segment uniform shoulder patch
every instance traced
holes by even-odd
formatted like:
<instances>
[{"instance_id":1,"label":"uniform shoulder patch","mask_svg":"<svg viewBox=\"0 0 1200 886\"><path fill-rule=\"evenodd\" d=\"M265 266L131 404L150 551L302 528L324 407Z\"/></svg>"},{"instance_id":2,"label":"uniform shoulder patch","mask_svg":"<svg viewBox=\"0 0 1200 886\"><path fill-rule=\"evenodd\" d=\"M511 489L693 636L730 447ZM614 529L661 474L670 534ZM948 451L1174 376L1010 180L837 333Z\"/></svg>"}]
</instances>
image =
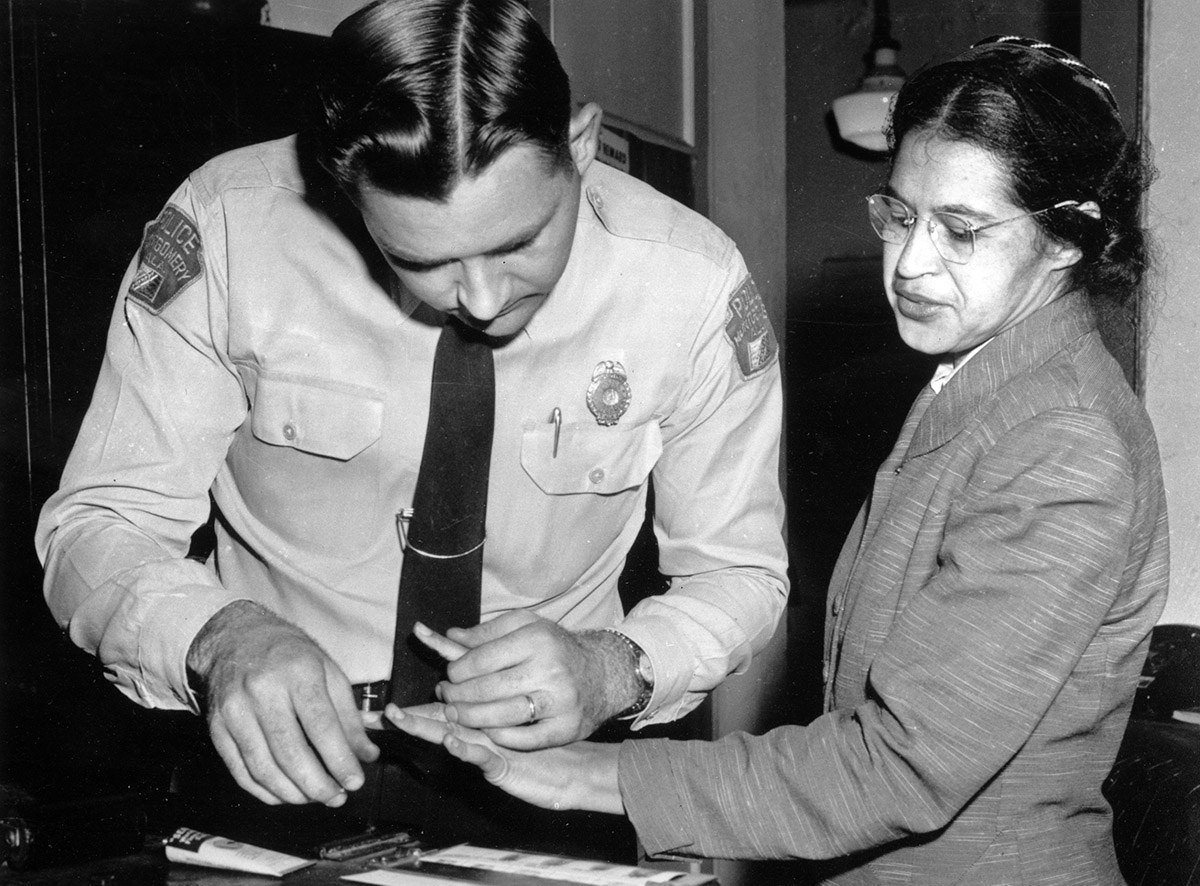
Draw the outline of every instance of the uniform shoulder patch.
<instances>
[{"instance_id":1,"label":"uniform shoulder patch","mask_svg":"<svg viewBox=\"0 0 1200 886\"><path fill-rule=\"evenodd\" d=\"M743 378L750 378L760 373L774 363L778 355L778 344L762 299L752 278L748 276L730 297L726 314L725 333L734 349Z\"/></svg>"},{"instance_id":2,"label":"uniform shoulder patch","mask_svg":"<svg viewBox=\"0 0 1200 886\"><path fill-rule=\"evenodd\" d=\"M156 219L146 226L139 255L139 265L127 292L130 297L154 314L158 314L185 289L202 276L202 244L197 225L185 212L168 203Z\"/></svg>"}]
</instances>

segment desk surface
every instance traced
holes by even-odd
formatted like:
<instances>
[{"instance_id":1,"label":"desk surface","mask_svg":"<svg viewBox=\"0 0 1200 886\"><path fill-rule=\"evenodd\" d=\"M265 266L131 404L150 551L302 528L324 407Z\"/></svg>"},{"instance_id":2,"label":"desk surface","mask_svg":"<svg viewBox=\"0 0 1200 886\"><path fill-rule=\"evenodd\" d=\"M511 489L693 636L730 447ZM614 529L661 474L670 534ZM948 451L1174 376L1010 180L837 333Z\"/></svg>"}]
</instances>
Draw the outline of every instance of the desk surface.
<instances>
[{"instance_id":1,"label":"desk surface","mask_svg":"<svg viewBox=\"0 0 1200 886\"><path fill-rule=\"evenodd\" d=\"M212 869L168 862L161 851L149 851L139 854L35 871L12 871L0 866L0 883L16 886L46 886L77 883L81 886L264 886L272 882L290 886L350 886L342 877L371 869L366 863L319 861L313 865L279 878ZM426 872L431 886L446 882L474 882L503 886L562 886L562 882L541 878L463 869L456 869L453 881L446 880ZM693 875L680 872L679 877L670 881L670 886L717 886L716 880L706 875Z\"/></svg>"},{"instance_id":2,"label":"desk surface","mask_svg":"<svg viewBox=\"0 0 1200 886\"><path fill-rule=\"evenodd\" d=\"M457 794L406 780L404 766L368 767L369 782L338 810L312 804L304 806L265 806L237 787L214 752L179 766L178 790L124 796L70 799L58 806L34 806L27 817L35 835L30 845L52 860L106 858L55 869L11 871L0 866L0 883L24 886L65 883L92 886L162 886L169 883L208 886L281 883L285 886L342 883L340 876L367 869L362 863L321 862L280 879L168 863L161 848L152 841L140 852L146 834L169 835L181 826L309 859L317 857L316 846L361 833L378 808L398 816L405 807L420 814L397 821L374 821L380 829L414 831L427 846L448 846L463 843L632 865L638 855L631 824L621 816L540 810L516 801L482 781L476 773L460 787L469 804L450 803ZM482 882L512 886L552 886L556 881L526 877L498 879L493 875ZM672 886L713 881L697 874L688 880L673 879ZM458 882L480 882L462 867ZM659 864L643 865L661 871Z\"/></svg>"}]
</instances>

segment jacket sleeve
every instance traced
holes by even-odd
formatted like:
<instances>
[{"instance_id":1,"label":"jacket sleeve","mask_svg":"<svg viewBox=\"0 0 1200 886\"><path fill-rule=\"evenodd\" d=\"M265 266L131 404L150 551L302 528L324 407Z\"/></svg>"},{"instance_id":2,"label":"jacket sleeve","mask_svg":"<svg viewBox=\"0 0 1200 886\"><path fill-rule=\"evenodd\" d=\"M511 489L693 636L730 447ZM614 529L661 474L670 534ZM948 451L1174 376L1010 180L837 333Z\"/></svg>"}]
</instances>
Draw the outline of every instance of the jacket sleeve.
<instances>
[{"instance_id":1,"label":"jacket sleeve","mask_svg":"<svg viewBox=\"0 0 1200 886\"><path fill-rule=\"evenodd\" d=\"M178 188L158 218L147 225L143 245L127 271L111 320L106 349L93 397L56 493L44 504L36 535L37 551L45 567L44 593L53 615L77 645L101 658L108 676L125 695L148 707L197 709L186 680L185 655L198 629L219 609L238 597L222 587L211 569L186 557L193 532L209 518L209 489L246 411L246 400L238 376L223 351L226 335L221 214L201 201L191 182Z\"/></svg>"},{"instance_id":2,"label":"jacket sleeve","mask_svg":"<svg viewBox=\"0 0 1200 886\"><path fill-rule=\"evenodd\" d=\"M635 720L634 727L676 719L691 710L729 674L746 670L753 655L767 645L786 606L788 586L783 528L784 503L779 480L782 389L776 342L758 292L739 258L708 301L688 358L691 372L680 398L663 422L664 448L654 471L654 526L660 554L660 570L671 579L667 592L636 604L620 628L646 650L656 672L654 694L645 712Z\"/></svg>"},{"instance_id":3,"label":"jacket sleeve","mask_svg":"<svg viewBox=\"0 0 1200 886\"><path fill-rule=\"evenodd\" d=\"M1136 490L1129 455L1108 418L1064 408L1030 419L1000 438L977 466L950 510L939 554L941 566L897 616L869 672L864 702L853 708L833 710L806 727L786 726L762 736L733 735L715 743L625 742L620 756L620 786L625 805L648 851L746 858L833 858L942 828L1020 751L1052 704L1069 703L1064 687L1119 596L1130 550ZM1074 714L1085 721L1103 713L1081 707Z\"/></svg>"}]
</instances>

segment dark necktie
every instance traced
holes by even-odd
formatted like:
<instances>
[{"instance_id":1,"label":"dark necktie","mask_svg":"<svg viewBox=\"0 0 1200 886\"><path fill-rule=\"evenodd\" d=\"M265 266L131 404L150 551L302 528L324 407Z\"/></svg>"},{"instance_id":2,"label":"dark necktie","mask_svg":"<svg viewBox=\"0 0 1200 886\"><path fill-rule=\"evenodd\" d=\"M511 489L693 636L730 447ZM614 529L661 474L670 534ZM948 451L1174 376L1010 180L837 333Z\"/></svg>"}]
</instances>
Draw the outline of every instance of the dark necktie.
<instances>
[{"instance_id":1,"label":"dark necktie","mask_svg":"<svg viewBox=\"0 0 1200 886\"><path fill-rule=\"evenodd\" d=\"M432 691L442 674L442 661L412 635L412 624L418 620L440 633L452 626L473 626L479 622L481 577L489 469L494 420L495 387L492 349L484 337L451 318L440 333L434 359L428 424L407 532L399 592L389 700L401 706L433 701Z\"/></svg>"}]
</instances>

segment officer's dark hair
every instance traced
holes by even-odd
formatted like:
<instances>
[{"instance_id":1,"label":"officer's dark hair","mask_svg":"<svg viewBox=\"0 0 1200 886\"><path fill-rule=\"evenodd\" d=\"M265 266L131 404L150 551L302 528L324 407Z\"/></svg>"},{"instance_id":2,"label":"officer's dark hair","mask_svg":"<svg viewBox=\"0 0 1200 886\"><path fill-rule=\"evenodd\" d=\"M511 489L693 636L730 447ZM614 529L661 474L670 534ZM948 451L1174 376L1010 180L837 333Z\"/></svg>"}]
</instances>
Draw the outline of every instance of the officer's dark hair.
<instances>
[{"instance_id":1,"label":"officer's dark hair","mask_svg":"<svg viewBox=\"0 0 1200 886\"><path fill-rule=\"evenodd\" d=\"M1070 288L1085 292L1101 312L1133 304L1149 262L1148 238L1140 216L1141 198L1154 172L1140 143L1126 132L1109 86L1076 58L1049 45L1025 38L992 36L952 59L920 70L900 89L890 121L889 143L894 155L906 134L928 132L943 138L971 143L991 153L1009 170L1013 202L1031 213L1064 201L1094 201L1102 211L1099 220L1070 207L1043 213L1034 218L1045 236L1080 249L1083 257L1070 271Z\"/></svg>"},{"instance_id":2,"label":"officer's dark hair","mask_svg":"<svg viewBox=\"0 0 1200 886\"><path fill-rule=\"evenodd\" d=\"M323 84L318 91L321 107L316 135L319 162L353 199L364 182L398 195L435 200L444 200L460 180L478 175L510 147L527 143L541 150L553 168L569 169L570 87L554 47L521 0L378 0L346 18L332 33Z\"/></svg>"}]
</instances>

